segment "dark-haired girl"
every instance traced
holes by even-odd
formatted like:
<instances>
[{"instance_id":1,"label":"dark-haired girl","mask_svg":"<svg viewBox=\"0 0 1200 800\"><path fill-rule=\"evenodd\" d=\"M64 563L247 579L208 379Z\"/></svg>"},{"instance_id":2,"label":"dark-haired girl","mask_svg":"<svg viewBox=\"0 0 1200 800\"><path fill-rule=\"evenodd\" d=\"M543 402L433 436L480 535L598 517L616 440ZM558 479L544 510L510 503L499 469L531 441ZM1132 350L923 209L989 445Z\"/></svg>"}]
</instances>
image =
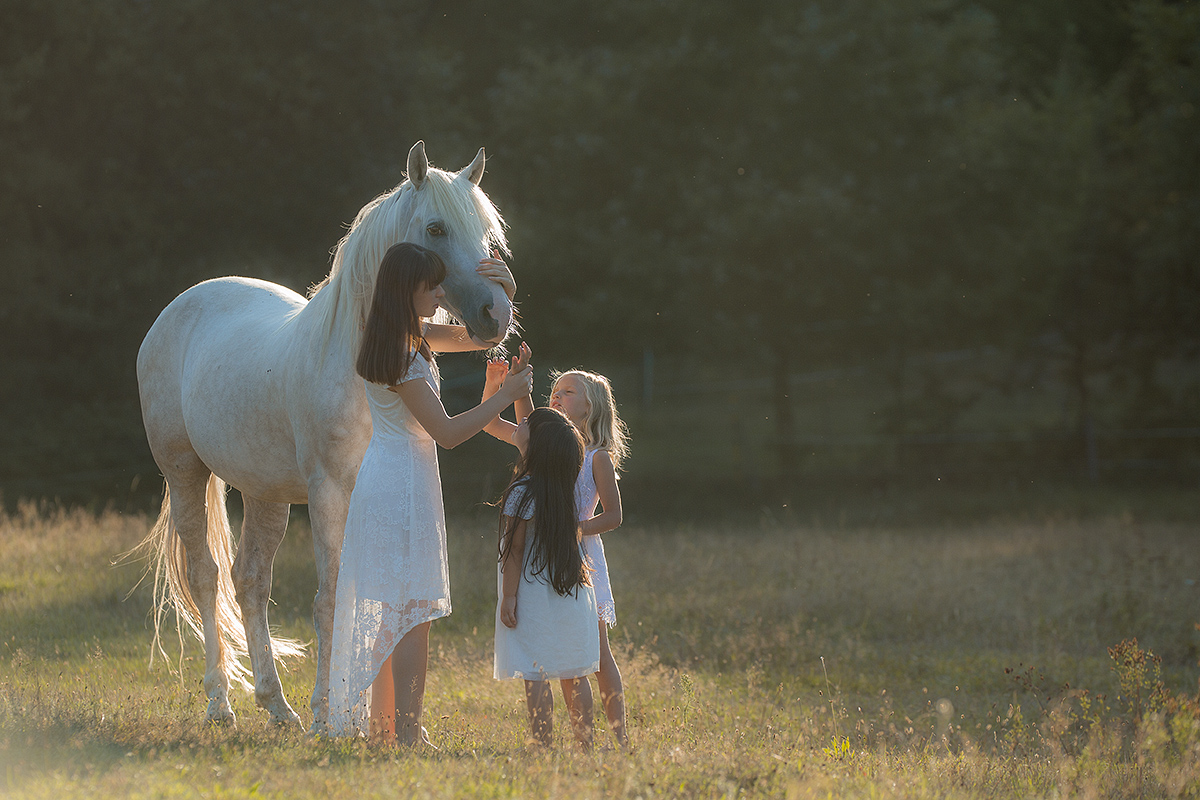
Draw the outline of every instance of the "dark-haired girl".
<instances>
[{"instance_id":1,"label":"dark-haired girl","mask_svg":"<svg viewBox=\"0 0 1200 800\"><path fill-rule=\"evenodd\" d=\"M532 735L539 744L551 745L553 730L553 703L550 680L559 679L575 738L585 749L592 745L593 701L588 676L598 670L600 657L596 602L582 551L574 487L583 462L584 448L579 432L561 412L538 407L522 421L513 435L522 453L502 503L494 672L496 679L524 679Z\"/></svg>"},{"instance_id":2,"label":"dark-haired girl","mask_svg":"<svg viewBox=\"0 0 1200 800\"><path fill-rule=\"evenodd\" d=\"M445 266L436 252L404 242L391 247L382 259L355 368L364 381L373 430L351 497L337 583L330 677L329 722L334 735L364 734L379 742L413 744L425 739L421 719L427 665L429 624L451 612L444 517L436 447L455 447L479 431L505 405L530 390L533 372L527 363L516 362L501 391L504 395L450 418L442 404L433 351L478 349L460 326L429 324L444 295ZM509 288L512 280L502 262L481 265L480 270Z\"/></svg>"}]
</instances>

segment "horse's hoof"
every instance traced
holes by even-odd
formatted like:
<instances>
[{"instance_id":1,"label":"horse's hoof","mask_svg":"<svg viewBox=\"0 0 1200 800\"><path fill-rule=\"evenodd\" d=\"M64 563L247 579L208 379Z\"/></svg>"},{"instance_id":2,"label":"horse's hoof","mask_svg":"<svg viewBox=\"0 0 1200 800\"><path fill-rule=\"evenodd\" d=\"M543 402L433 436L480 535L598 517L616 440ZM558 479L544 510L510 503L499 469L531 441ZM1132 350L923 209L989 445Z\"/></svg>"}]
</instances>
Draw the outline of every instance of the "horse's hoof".
<instances>
[{"instance_id":1,"label":"horse's hoof","mask_svg":"<svg viewBox=\"0 0 1200 800\"><path fill-rule=\"evenodd\" d=\"M222 726L228 726L236 728L236 718L228 702L213 697L209 702L206 714L208 721L214 724Z\"/></svg>"},{"instance_id":2,"label":"horse's hoof","mask_svg":"<svg viewBox=\"0 0 1200 800\"><path fill-rule=\"evenodd\" d=\"M298 727L302 727L302 721L298 714L289 708L286 708L284 713L271 712L270 724L279 728Z\"/></svg>"},{"instance_id":3,"label":"horse's hoof","mask_svg":"<svg viewBox=\"0 0 1200 800\"><path fill-rule=\"evenodd\" d=\"M310 727L308 733L310 737L317 738L328 738L329 734L329 730L327 724L322 722L314 721Z\"/></svg>"},{"instance_id":4,"label":"horse's hoof","mask_svg":"<svg viewBox=\"0 0 1200 800\"><path fill-rule=\"evenodd\" d=\"M290 725L301 726L301 720L284 698L281 692L256 694L256 704L261 708L268 711L270 716L270 724L277 727L292 726Z\"/></svg>"}]
</instances>

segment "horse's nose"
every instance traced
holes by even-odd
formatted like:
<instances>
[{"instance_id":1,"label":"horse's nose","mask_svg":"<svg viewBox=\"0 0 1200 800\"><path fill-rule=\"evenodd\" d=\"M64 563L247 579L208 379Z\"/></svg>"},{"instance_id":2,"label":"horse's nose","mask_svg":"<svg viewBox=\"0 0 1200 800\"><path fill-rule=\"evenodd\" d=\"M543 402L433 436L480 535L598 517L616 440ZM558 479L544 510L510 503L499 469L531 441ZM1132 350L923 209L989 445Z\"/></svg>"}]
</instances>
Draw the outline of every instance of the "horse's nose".
<instances>
[{"instance_id":1,"label":"horse's nose","mask_svg":"<svg viewBox=\"0 0 1200 800\"><path fill-rule=\"evenodd\" d=\"M495 304L490 302L483 305L480 310L479 321L479 325L484 336L483 338L490 341L494 340L499 331L499 323L491 313Z\"/></svg>"}]
</instances>

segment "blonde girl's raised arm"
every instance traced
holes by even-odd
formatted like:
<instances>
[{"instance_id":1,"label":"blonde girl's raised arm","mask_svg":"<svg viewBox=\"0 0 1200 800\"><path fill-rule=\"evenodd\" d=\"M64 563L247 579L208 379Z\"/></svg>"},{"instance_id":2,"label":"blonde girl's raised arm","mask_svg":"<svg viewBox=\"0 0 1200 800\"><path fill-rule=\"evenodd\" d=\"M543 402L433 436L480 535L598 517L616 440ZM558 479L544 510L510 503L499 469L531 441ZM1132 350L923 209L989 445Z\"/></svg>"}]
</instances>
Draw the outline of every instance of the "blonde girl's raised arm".
<instances>
[{"instance_id":1,"label":"blonde girl's raised arm","mask_svg":"<svg viewBox=\"0 0 1200 800\"><path fill-rule=\"evenodd\" d=\"M534 408L532 393L517 398L514 402L515 417L518 424L530 414ZM520 345L518 357L513 361L511 372L530 364L531 350L527 343L523 341Z\"/></svg>"},{"instance_id":2,"label":"blonde girl's raised arm","mask_svg":"<svg viewBox=\"0 0 1200 800\"><path fill-rule=\"evenodd\" d=\"M514 407L515 414L518 422L528 416L533 411L534 407L532 396L529 394L515 400Z\"/></svg>"},{"instance_id":3,"label":"blonde girl's raised arm","mask_svg":"<svg viewBox=\"0 0 1200 800\"><path fill-rule=\"evenodd\" d=\"M523 566L524 546L528 520L518 519L511 533L511 540L501 566L502 576L502 593L500 613L502 623L511 628L516 626L517 595ZM501 515L501 530L508 530L513 518Z\"/></svg>"},{"instance_id":4,"label":"blonde girl's raised arm","mask_svg":"<svg viewBox=\"0 0 1200 800\"><path fill-rule=\"evenodd\" d=\"M595 452L592 462L592 471L601 506L602 512L580 523L581 532L585 535L595 535L614 530L622 524L623 516L620 492L617 483L616 472L609 451L601 449Z\"/></svg>"}]
</instances>

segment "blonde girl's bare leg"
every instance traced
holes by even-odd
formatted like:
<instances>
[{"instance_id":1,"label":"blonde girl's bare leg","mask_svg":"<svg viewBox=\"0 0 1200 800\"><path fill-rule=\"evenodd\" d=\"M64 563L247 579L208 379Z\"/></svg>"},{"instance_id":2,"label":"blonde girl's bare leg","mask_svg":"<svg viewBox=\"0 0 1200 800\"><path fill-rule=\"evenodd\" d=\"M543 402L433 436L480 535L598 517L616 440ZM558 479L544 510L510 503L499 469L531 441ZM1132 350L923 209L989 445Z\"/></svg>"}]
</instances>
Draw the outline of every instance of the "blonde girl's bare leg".
<instances>
[{"instance_id":1,"label":"blonde girl's bare leg","mask_svg":"<svg viewBox=\"0 0 1200 800\"><path fill-rule=\"evenodd\" d=\"M371 687L370 726L370 741L380 744L390 745L395 743L396 736L395 727L395 715L394 684L392 670L392 656L389 656L383 663L377 676Z\"/></svg>"},{"instance_id":2,"label":"blonde girl's bare leg","mask_svg":"<svg viewBox=\"0 0 1200 800\"><path fill-rule=\"evenodd\" d=\"M610 728L618 744L623 747L628 747L628 739L622 678L611 652L606 623L601 619L599 623L600 639L600 666L597 676L601 702Z\"/></svg>"},{"instance_id":3,"label":"blonde girl's bare leg","mask_svg":"<svg viewBox=\"0 0 1200 800\"><path fill-rule=\"evenodd\" d=\"M583 749L590 750L593 743L593 697L589 680L586 676L579 678L561 680L561 687L572 730L576 740Z\"/></svg>"},{"instance_id":4,"label":"blonde girl's bare leg","mask_svg":"<svg viewBox=\"0 0 1200 800\"><path fill-rule=\"evenodd\" d=\"M547 747L552 746L553 722L553 697L550 681L534 681L526 680L524 683L532 737L540 745Z\"/></svg>"},{"instance_id":5,"label":"blonde girl's bare leg","mask_svg":"<svg viewBox=\"0 0 1200 800\"><path fill-rule=\"evenodd\" d=\"M391 657L394 691L395 731L397 744L414 745L423 741L421 722L428 661L428 639L430 622L425 622L410 630L397 645Z\"/></svg>"}]
</instances>

